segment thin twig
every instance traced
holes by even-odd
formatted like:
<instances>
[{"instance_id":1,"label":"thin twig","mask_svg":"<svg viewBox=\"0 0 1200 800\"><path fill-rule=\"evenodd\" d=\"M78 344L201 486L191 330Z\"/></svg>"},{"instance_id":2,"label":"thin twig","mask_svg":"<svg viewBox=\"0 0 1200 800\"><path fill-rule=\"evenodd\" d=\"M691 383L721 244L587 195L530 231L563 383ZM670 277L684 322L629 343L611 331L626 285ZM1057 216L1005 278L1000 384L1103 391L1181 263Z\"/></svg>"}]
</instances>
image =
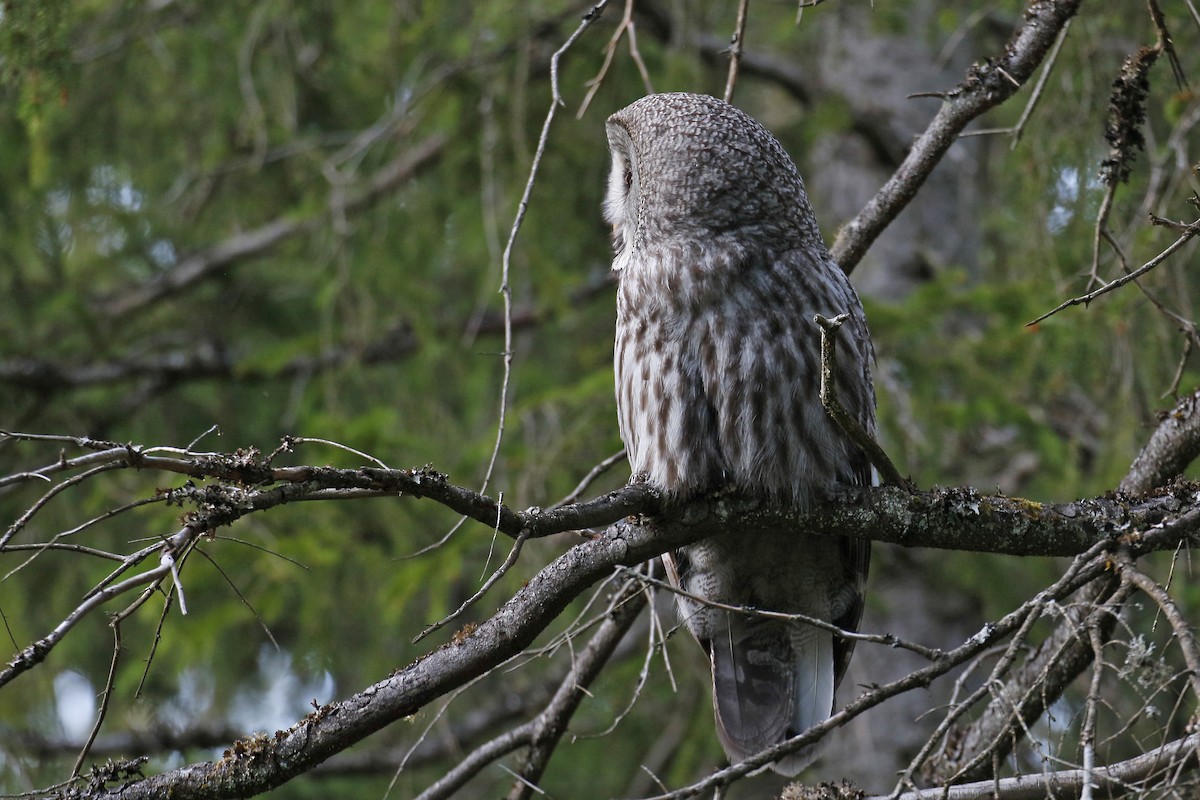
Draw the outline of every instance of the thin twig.
<instances>
[{"instance_id":1,"label":"thin twig","mask_svg":"<svg viewBox=\"0 0 1200 800\"><path fill-rule=\"evenodd\" d=\"M486 673L453 691L425 726L421 733L409 747L396 766L383 799L387 800L409 761L420 745L425 742L432 729L444 716L454 702L468 689L486 677Z\"/></svg>"},{"instance_id":2,"label":"thin twig","mask_svg":"<svg viewBox=\"0 0 1200 800\"><path fill-rule=\"evenodd\" d=\"M1089 639L1093 652L1093 668L1085 705L1085 716L1080 736L1080 745L1083 751L1082 767L1085 776L1080 794L1080 800L1094 800L1094 790L1098 788L1095 778L1096 733L1097 707L1100 701L1100 691L1104 665L1102 655L1104 645L1098 626L1089 623L1088 628Z\"/></svg>"},{"instance_id":3,"label":"thin twig","mask_svg":"<svg viewBox=\"0 0 1200 800\"><path fill-rule=\"evenodd\" d=\"M135 700L140 699L151 669L156 657L158 647L161 642L163 630L174 599L173 594L164 594L164 602L155 627L154 635L148 654L143 660L144 666L137 686L133 695Z\"/></svg>"},{"instance_id":4,"label":"thin twig","mask_svg":"<svg viewBox=\"0 0 1200 800\"><path fill-rule=\"evenodd\" d=\"M594 21L599 18L609 0L600 0L583 18L578 27L554 53L550 59L551 100L538 141L527 179L502 256L500 294L503 300L504 316L504 348L502 356L503 372L498 407L497 434L479 492L486 491L498 460L504 435L507 415L509 388L512 374L513 346L512 296L510 277L513 250L529 206L531 196L545 152L551 127L559 107L565 104L561 94L559 80L559 65L562 57Z\"/></svg>"},{"instance_id":5,"label":"thin twig","mask_svg":"<svg viewBox=\"0 0 1200 800\"><path fill-rule=\"evenodd\" d=\"M466 600L454 611L440 620L429 625L411 640L414 644L458 618L477 601L483 597L490 588L514 566L526 541L529 537L529 531L524 531L516 539L513 546L504 562L484 583L473 595Z\"/></svg>"},{"instance_id":6,"label":"thin twig","mask_svg":"<svg viewBox=\"0 0 1200 800\"><path fill-rule=\"evenodd\" d=\"M625 567L619 567L618 571L646 585L667 591L675 595L709 607L753 618L801 622L829 632L836 637L857 642L867 642L907 650L923 657L930 661L936 661L946 655L943 651L900 639L892 634L870 634L846 630L815 617L797 613L786 613L759 609L749 606L728 604L697 595L677 587L666 581L662 581Z\"/></svg>"},{"instance_id":7,"label":"thin twig","mask_svg":"<svg viewBox=\"0 0 1200 800\"><path fill-rule=\"evenodd\" d=\"M1052 72L1064 43L1072 21L1068 19L1059 33L1053 48L1047 58L1028 102L1012 131L1012 138L1009 149L1014 151L1022 136L1024 129L1043 94L1044 89Z\"/></svg>"},{"instance_id":8,"label":"thin twig","mask_svg":"<svg viewBox=\"0 0 1200 800\"><path fill-rule=\"evenodd\" d=\"M217 571L225 582L235 594L240 602L252 615L267 638L278 652L282 649L263 617L259 613L233 580L211 555L202 548L196 546L195 551L205 558ZM182 594L180 594L180 602L183 602Z\"/></svg>"},{"instance_id":9,"label":"thin twig","mask_svg":"<svg viewBox=\"0 0 1200 800\"><path fill-rule=\"evenodd\" d=\"M1086 288L1090 291L1094 285L1105 285L1099 274L1100 250L1102 241L1107 241L1115 246L1115 241L1107 229L1107 221L1112 208L1118 183L1114 182L1109 184L1106 190L1099 209L1093 231L1092 254L1092 261ZM1124 260L1124 253L1117 250L1123 262Z\"/></svg>"},{"instance_id":10,"label":"thin twig","mask_svg":"<svg viewBox=\"0 0 1200 800\"><path fill-rule=\"evenodd\" d=\"M24 528L36 513L43 508L60 493L72 487L82 483L98 474L121 467L120 463L106 463L71 478L54 486L46 492L36 501L26 509L26 511L11 524L0 538L0 549L4 548L12 538ZM5 580L35 557L31 556L29 560L15 568L5 575Z\"/></svg>"},{"instance_id":11,"label":"thin twig","mask_svg":"<svg viewBox=\"0 0 1200 800\"><path fill-rule=\"evenodd\" d=\"M836 330L850 317L844 312L831 320L819 314L814 316L814 321L821 327L821 365L820 400L825 410L843 432L861 451L875 468L885 484L907 489L913 489L911 482L904 478L872 436L841 406L836 397L834 382L836 358Z\"/></svg>"},{"instance_id":12,"label":"thin twig","mask_svg":"<svg viewBox=\"0 0 1200 800\"><path fill-rule=\"evenodd\" d=\"M623 720L630 714L640 698L649 678L654 654L661 648L665 654L665 640L660 638L656 643L655 634L661 632L661 628L653 622L647 628L647 638L646 651L628 702L624 708L615 713L610 724L603 729L592 733L576 735L573 740L602 738L613 733ZM645 588L647 606L652 602L652 589Z\"/></svg>"},{"instance_id":13,"label":"thin twig","mask_svg":"<svg viewBox=\"0 0 1200 800\"><path fill-rule=\"evenodd\" d=\"M571 669L546 707L533 722L532 742L520 769L520 779L509 792L508 800L526 800L530 795L529 787L540 780L551 757L567 730L567 724L587 694L587 687L596 680L647 603L645 593L639 584L630 580L610 602L604 621L585 647L573 661Z\"/></svg>"},{"instance_id":14,"label":"thin twig","mask_svg":"<svg viewBox=\"0 0 1200 800\"><path fill-rule=\"evenodd\" d=\"M741 58L743 53L748 4L748 0L739 0L738 9L734 32L732 36L729 50L730 60L728 75L723 98L728 103L732 102L733 93L736 85Z\"/></svg>"},{"instance_id":15,"label":"thin twig","mask_svg":"<svg viewBox=\"0 0 1200 800\"><path fill-rule=\"evenodd\" d=\"M326 445L352 454L373 463L381 468L388 469L389 467L383 461L376 457L336 441L321 438L309 437L291 437L290 442L294 444L314 443Z\"/></svg>"},{"instance_id":16,"label":"thin twig","mask_svg":"<svg viewBox=\"0 0 1200 800\"><path fill-rule=\"evenodd\" d=\"M1004 759L1021 738L1036 745L1039 739L1030 733L1029 726L1046 711L1065 690L1067 685L1091 662L1092 647L1083 632L1090 626L1108 625L1115 621L1131 590L1123 586L1110 590L1115 581L1101 580L1088 589L1077 604L1084 619L1077 621L1068 612L1054 635L1040 644L1022 665L1008 673L1007 683L977 718L958 732L959 751L953 758L947 757L934 771L935 778L946 783L981 779L990 767L996 776L994 764ZM1101 577L1108 578L1111 572L1105 555L1097 566L1106 567ZM1072 564L1072 569L1081 563L1078 559Z\"/></svg>"},{"instance_id":17,"label":"thin twig","mask_svg":"<svg viewBox=\"0 0 1200 800\"><path fill-rule=\"evenodd\" d=\"M620 463L625 459L626 451L623 449L607 457L591 469L569 494L550 506L551 509L557 509L577 501L594 481L614 466Z\"/></svg>"},{"instance_id":18,"label":"thin twig","mask_svg":"<svg viewBox=\"0 0 1200 800\"><path fill-rule=\"evenodd\" d=\"M1187 89L1188 83L1179 58L1175 50L1173 40L1166 26L1165 17L1159 5L1157 0L1146 0L1147 7L1156 31L1156 50L1167 55L1177 87L1181 90Z\"/></svg>"},{"instance_id":19,"label":"thin twig","mask_svg":"<svg viewBox=\"0 0 1200 800\"><path fill-rule=\"evenodd\" d=\"M123 617L117 615L110 624L114 637L113 651L110 662L110 667L101 697L96 719L92 727L88 737L80 751L71 771L72 778L79 776L82 766L95 742L107 714L116 678L116 673L122 648L120 625Z\"/></svg>"},{"instance_id":20,"label":"thin twig","mask_svg":"<svg viewBox=\"0 0 1200 800\"><path fill-rule=\"evenodd\" d=\"M1189 224L1176 222L1151 215L1151 220L1154 224L1182 229L1183 233L1179 238L1159 254L1137 269L1091 292L1068 300L1026 324L1032 326L1069 307L1077 305L1087 305L1102 295L1121 287L1154 269L1177 251L1200 232L1200 220Z\"/></svg>"},{"instance_id":21,"label":"thin twig","mask_svg":"<svg viewBox=\"0 0 1200 800\"><path fill-rule=\"evenodd\" d=\"M1088 776L1082 768L983 781L955 786L945 786L906 792L895 800L985 800L998 797L1007 800L1042 800L1048 797L1061 797L1079 794ZM1105 798L1115 798L1132 793L1140 793L1139 786L1152 777L1163 774L1171 767L1195 769L1197 754L1200 750L1200 734L1192 734L1125 761L1094 769L1091 776ZM862 800L885 800L891 796L870 796Z\"/></svg>"},{"instance_id":22,"label":"thin twig","mask_svg":"<svg viewBox=\"0 0 1200 800\"><path fill-rule=\"evenodd\" d=\"M605 48L605 56L597 75L587 82L588 90L576 114L576 119L581 119L601 86L613 61L617 46L624 35L628 34L629 46L631 57L637 67L647 94L654 94L649 73L637 45L636 26L633 18L634 8L634 0L626 0L622 18Z\"/></svg>"}]
</instances>

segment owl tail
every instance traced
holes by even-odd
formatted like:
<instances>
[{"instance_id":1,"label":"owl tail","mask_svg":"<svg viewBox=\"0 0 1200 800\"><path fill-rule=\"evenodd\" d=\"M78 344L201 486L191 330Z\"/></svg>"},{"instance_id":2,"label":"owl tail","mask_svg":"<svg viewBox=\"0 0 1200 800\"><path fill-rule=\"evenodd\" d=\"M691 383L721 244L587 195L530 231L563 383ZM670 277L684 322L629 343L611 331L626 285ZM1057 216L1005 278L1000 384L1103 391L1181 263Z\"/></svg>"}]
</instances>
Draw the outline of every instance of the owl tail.
<instances>
[{"instance_id":1,"label":"owl tail","mask_svg":"<svg viewBox=\"0 0 1200 800\"><path fill-rule=\"evenodd\" d=\"M832 637L829 632L798 623L730 616L727 636L714 639L710 648L717 733L728 757L735 762L791 737L828 718L832 710L835 684ZM817 756L816 746L810 746L774 763L771 769L787 776L795 776Z\"/></svg>"}]
</instances>

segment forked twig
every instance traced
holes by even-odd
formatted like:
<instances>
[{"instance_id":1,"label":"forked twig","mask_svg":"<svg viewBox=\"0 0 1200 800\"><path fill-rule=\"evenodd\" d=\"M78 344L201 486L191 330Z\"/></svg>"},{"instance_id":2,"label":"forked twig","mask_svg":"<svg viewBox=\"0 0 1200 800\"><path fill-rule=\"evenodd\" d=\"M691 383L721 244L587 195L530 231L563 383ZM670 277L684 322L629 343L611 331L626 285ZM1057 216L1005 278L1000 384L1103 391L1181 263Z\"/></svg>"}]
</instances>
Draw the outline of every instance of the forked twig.
<instances>
[{"instance_id":1,"label":"forked twig","mask_svg":"<svg viewBox=\"0 0 1200 800\"><path fill-rule=\"evenodd\" d=\"M1092 291L1064 302L1026 324L1028 328L1071 306L1088 304L1102 295L1114 290L1138 278L1156 268L1193 238L1200 233L1200 220L1189 224L1178 223L1151 214L1151 220L1154 224L1182 229L1183 233L1179 238L1159 254L1137 269L1122 276Z\"/></svg>"},{"instance_id":2,"label":"forked twig","mask_svg":"<svg viewBox=\"0 0 1200 800\"><path fill-rule=\"evenodd\" d=\"M627 452L623 449L607 457L591 469L570 493L552 505L550 509L556 509L575 502L581 497L586 490L595 480L624 459Z\"/></svg>"},{"instance_id":3,"label":"forked twig","mask_svg":"<svg viewBox=\"0 0 1200 800\"><path fill-rule=\"evenodd\" d=\"M497 462L504 436L513 358L513 306L510 276L512 257L517 237L523 224L547 145L551 128L559 107L565 105L559 83L559 65L563 56L602 13L609 0L599 0L583 18L578 27L553 54L550 61L551 100L539 137L524 189L518 206L501 259L501 283L498 293L502 296L504 313L504 348L502 356L503 372L500 391L496 437L480 491L486 491Z\"/></svg>"},{"instance_id":4,"label":"forked twig","mask_svg":"<svg viewBox=\"0 0 1200 800\"><path fill-rule=\"evenodd\" d=\"M601 87L615 56L617 46L624 35L628 33L630 55L638 69L647 95L654 92L649 73L637 45L636 27L633 17L634 0L626 0L624 12L621 20L605 48L605 55L601 67L595 76L587 82L588 90L576 114L576 119L582 119L592 100Z\"/></svg>"}]
</instances>

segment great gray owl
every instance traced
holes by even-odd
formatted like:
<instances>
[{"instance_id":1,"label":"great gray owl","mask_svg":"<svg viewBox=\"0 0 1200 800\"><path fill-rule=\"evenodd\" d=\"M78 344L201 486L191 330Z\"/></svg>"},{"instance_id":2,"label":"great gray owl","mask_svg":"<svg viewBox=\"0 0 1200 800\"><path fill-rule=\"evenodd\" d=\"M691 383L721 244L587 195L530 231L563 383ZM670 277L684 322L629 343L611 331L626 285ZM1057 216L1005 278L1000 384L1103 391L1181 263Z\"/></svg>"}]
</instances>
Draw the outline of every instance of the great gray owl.
<instances>
[{"instance_id":1,"label":"great gray owl","mask_svg":"<svg viewBox=\"0 0 1200 800\"><path fill-rule=\"evenodd\" d=\"M618 298L614 362L620 431L634 473L678 499L730 484L748 495L804 506L841 484L868 485L873 472L867 459L826 414L819 401L820 334L812 316L850 314L839 334L838 400L870 433L874 432L874 393L869 370L873 354L862 307L847 278L825 248L798 170L778 141L753 118L717 98L674 92L648 96L609 117L606 128L613 162L603 211L613 227ZM735 614L681 596L679 605L685 624L710 657L717 733L730 760L739 761L827 719L854 644L808 624ZM683 590L711 601L820 618L852 631L860 620L869 558L869 542L781 530L732 532L665 555L670 578ZM794 776L816 756L812 746L773 764L775 771Z\"/></svg>"}]
</instances>

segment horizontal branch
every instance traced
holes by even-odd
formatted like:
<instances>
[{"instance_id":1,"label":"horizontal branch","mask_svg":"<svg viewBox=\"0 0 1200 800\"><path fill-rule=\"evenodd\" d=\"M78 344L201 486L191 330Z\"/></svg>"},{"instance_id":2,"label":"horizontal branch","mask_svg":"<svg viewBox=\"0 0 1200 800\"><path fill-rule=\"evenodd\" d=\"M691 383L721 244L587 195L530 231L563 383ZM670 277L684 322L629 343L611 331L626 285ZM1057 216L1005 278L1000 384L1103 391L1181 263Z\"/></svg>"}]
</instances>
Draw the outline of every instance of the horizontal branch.
<instances>
[{"instance_id":1,"label":"horizontal branch","mask_svg":"<svg viewBox=\"0 0 1200 800\"><path fill-rule=\"evenodd\" d=\"M409 325L401 324L372 341L357 345L347 344L328 347L315 354L298 356L277 367L266 369L248 364L249 359L232 352L219 342L203 342L190 349L77 363L65 363L42 358L16 358L0 362L0 384L43 392L80 389L137 380L148 380L159 384L172 385L187 381L221 378L234 378L241 383L283 380L333 369L348 363L371 365L395 362L416 353L419 341Z\"/></svg>"},{"instance_id":2,"label":"horizontal branch","mask_svg":"<svg viewBox=\"0 0 1200 800\"><path fill-rule=\"evenodd\" d=\"M998 797L1002 800L1042 800L1046 798L1077 798L1088 782L1099 797L1112 798L1140 792L1138 786L1157 776L1167 779L1178 771L1193 770L1197 768L1197 753L1200 748L1200 734L1193 734L1134 758L1105 767L1095 768L1089 772L1081 769L1018 776L996 780L988 780L954 786L925 789L889 796L894 800L985 800ZM884 800L886 795L865 800Z\"/></svg>"},{"instance_id":3,"label":"horizontal branch","mask_svg":"<svg viewBox=\"0 0 1200 800\"><path fill-rule=\"evenodd\" d=\"M519 511L488 496L451 483L446 475L432 469L340 468L312 466L274 467L255 450L191 455L165 454L161 450L93 441L89 446L110 448L79 458L92 469L105 459L129 468L179 473L206 482L189 484L166 492L167 501L197 505L187 524L194 532L210 531L251 513L291 502L404 496L429 499L513 538L534 538L604 526L631 515L657 515L659 527L697 529L701 536L718 535L734 521L741 530L788 528L814 533L847 536L908 546L1027 556L1067 556L1079 554L1101 540L1120 536L1123 544L1136 545L1147 532L1170 528L1167 548L1200 532L1200 484L1182 481L1138 498L1118 493L1065 503L1042 503L1001 495L983 495L968 487L913 491L892 487L846 488L838 498L808 508L782 507L726 490L685 502L665 502L651 486L633 484L591 500L550 509L534 507ZM0 480L0 486L19 478L31 480L58 472L69 462L59 462ZM0 433L0 437L23 438L25 434Z\"/></svg>"},{"instance_id":4,"label":"horizontal branch","mask_svg":"<svg viewBox=\"0 0 1200 800\"><path fill-rule=\"evenodd\" d=\"M1107 546L1127 548L1133 554L1171 548L1194 538L1200 522L1200 486L1180 482L1155 495L1135 498L1119 495L1062 504L1042 504L1001 496L986 496L964 488L911 492L892 487L859 489L809 509L783 508L723 491L688 502L664 503L653 489L639 483L589 501L550 510L533 508L518 512L486 496L450 483L446 476L429 469L402 470L379 468L340 469L309 466L276 467L254 450L225 454L192 454L81 439L69 441L92 452L21 474L37 483L85 464L89 470L107 461L126 468L172 472L190 477L187 485L166 491L164 500L194 505L181 534L192 536L232 523L248 514L297 500L408 496L431 499L511 536L539 536L617 523L579 543L544 568L478 628L353 697L326 706L288 730L238 743L219 762L196 764L91 795L121 797L152 797L169 786L174 797L237 797L264 791L308 770L388 724L409 715L520 653L581 593L620 566L634 566L671 549L732 530L790 527L816 533L849 535L905 545L1030 555L1095 554ZM930 672L910 676L918 685L952 666L939 660ZM72 622L101 605L99 593L73 613ZM882 694L853 705L846 713L856 713L881 700ZM904 691L911 685L904 681L888 690ZM22 434L3 434L1 438L23 439ZM1104 569L1102 558L1091 571Z\"/></svg>"},{"instance_id":5,"label":"horizontal branch","mask_svg":"<svg viewBox=\"0 0 1200 800\"><path fill-rule=\"evenodd\" d=\"M211 247L183 257L174 266L140 285L126 288L97 300L97 307L104 314L115 317L130 313L182 290L236 263L264 255L283 242L313 230L323 222L327 211L299 217L284 215L253 229L235 235ZM427 137L368 177L359 191L348 196L337 210L351 212L368 206L398 186L441 155L448 141L446 135L438 133Z\"/></svg>"}]
</instances>

